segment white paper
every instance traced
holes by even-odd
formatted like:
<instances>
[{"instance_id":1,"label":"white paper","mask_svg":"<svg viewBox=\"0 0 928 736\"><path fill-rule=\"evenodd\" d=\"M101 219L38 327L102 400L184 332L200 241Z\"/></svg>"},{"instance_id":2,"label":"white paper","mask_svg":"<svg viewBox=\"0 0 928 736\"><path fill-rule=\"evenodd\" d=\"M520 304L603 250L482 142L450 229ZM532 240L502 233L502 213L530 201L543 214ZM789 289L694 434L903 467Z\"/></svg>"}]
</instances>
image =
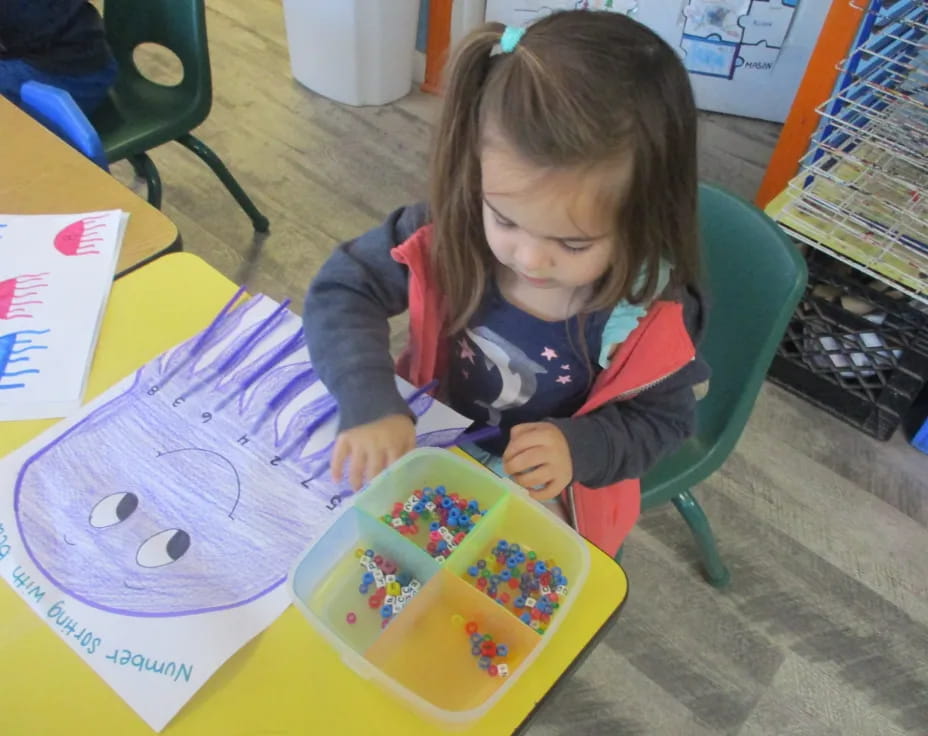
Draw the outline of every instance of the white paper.
<instances>
[{"instance_id":1,"label":"white paper","mask_svg":"<svg viewBox=\"0 0 928 736\"><path fill-rule=\"evenodd\" d=\"M80 406L128 215L118 210L68 215L0 215L0 420L35 419L64 416Z\"/></svg>"},{"instance_id":2,"label":"white paper","mask_svg":"<svg viewBox=\"0 0 928 736\"><path fill-rule=\"evenodd\" d=\"M218 667L285 610L289 599L284 584L291 562L351 504L354 496L331 480L328 463L338 421L326 411L333 402L313 372L302 340L301 320L269 299L258 296L227 315L198 348L198 335L143 367L72 416L0 462L0 574L37 613L72 648L155 730L161 730ZM411 402L421 445L448 445L471 422L425 395ZM274 313L279 319L262 333L261 328ZM400 380L401 393L408 396L413 388ZM319 425L310 437L305 429L315 422Z\"/></svg>"}]
</instances>

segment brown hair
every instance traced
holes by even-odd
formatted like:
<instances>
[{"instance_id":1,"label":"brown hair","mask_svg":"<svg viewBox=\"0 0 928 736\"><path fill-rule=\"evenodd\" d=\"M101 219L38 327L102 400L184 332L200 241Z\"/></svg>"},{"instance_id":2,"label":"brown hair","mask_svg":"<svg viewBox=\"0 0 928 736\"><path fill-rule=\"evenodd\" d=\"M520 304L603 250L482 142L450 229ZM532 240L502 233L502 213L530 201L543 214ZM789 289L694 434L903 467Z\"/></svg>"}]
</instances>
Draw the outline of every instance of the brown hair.
<instances>
[{"instance_id":1,"label":"brown hair","mask_svg":"<svg viewBox=\"0 0 928 736\"><path fill-rule=\"evenodd\" d=\"M616 187L609 195L614 214L616 239L614 262L596 286L586 312L613 307L623 298L637 304L655 298L662 257L673 265L673 283L680 286L697 280L699 264L696 218L696 112L687 74L675 52L651 30L622 14L604 11L564 11L547 16L531 26L511 53L493 53L505 26L490 22L468 35L456 49L447 78L444 106L436 133L432 159L430 203L434 226L433 265L443 296L449 333L462 329L479 306L494 261L483 232L480 154L485 126L490 122L521 157L539 167L595 169L615 163ZM620 180L623 160L631 162L631 181L625 186Z\"/></svg>"}]
</instances>

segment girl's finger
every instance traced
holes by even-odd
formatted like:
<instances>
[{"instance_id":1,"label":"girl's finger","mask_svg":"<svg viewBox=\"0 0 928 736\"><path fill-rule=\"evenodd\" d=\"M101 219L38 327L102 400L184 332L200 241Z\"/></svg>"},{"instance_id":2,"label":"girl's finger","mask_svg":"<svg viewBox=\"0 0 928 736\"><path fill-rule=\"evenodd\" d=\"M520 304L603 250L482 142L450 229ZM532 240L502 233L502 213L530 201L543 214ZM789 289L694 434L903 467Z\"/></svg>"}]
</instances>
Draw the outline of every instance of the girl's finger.
<instances>
[{"instance_id":1,"label":"girl's finger","mask_svg":"<svg viewBox=\"0 0 928 736\"><path fill-rule=\"evenodd\" d=\"M387 453L380 449L369 452L367 459L365 470L365 480L369 482L386 467Z\"/></svg>"},{"instance_id":2,"label":"girl's finger","mask_svg":"<svg viewBox=\"0 0 928 736\"><path fill-rule=\"evenodd\" d=\"M513 426L510 430L510 437L513 438L519 437L525 434L529 433L538 428L539 423L525 423Z\"/></svg>"},{"instance_id":3,"label":"girl's finger","mask_svg":"<svg viewBox=\"0 0 928 736\"><path fill-rule=\"evenodd\" d=\"M344 436L339 436L334 446L330 467L333 480L336 483L341 483L343 476L344 463L349 453L348 443Z\"/></svg>"},{"instance_id":4,"label":"girl's finger","mask_svg":"<svg viewBox=\"0 0 928 736\"><path fill-rule=\"evenodd\" d=\"M545 448L539 447L531 447L508 458L504 458L503 466L506 473L512 475L522 473L535 467L543 465L550 461L549 453Z\"/></svg>"},{"instance_id":5,"label":"girl's finger","mask_svg":"<svg viewBox=\"0 0 928 736\"><path fill-rule=\"evenodd\" d=\"M367 459L367 455L362 451L351 453L349 461L349 478L351 487L355 491L359 491L363 484Z\"/></svg>"},{"instance_id":6,"label":"girl's finger","mask_svg":"<svg viewBox=\"0 0 928 736\"><path fill-rule=\"evenodd\" d=\"M547 490L549 485L554 479L554 473L549 465L544 465L533 470L512 477L512 480L528 490Z\"/></svg>"}]
</instances>

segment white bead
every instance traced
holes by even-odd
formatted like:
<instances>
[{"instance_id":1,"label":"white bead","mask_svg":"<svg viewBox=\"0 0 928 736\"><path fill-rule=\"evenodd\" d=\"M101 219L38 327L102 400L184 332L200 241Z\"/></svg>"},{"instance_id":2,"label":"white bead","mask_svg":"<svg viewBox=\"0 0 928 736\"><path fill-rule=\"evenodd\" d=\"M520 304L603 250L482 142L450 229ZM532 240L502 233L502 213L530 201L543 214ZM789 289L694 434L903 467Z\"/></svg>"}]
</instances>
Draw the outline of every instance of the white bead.
<instances>
[{"instance_id":1,"label":"white bead","mask_svg":"<svg viewBox=\"0 0 928 736\"><path fill-rule=\"evenodd\" d=\"M391 521L391 525L396 528L403 526L403 520L397 517L393 517Z\"/></svg>"},{"instance_id":2,"label":"white bead","mask_svg":"<svg viewBox=\"0 0 928 736\"><path fill-rule=\"evenodd\" d=\"M385 576L385 581L387 584L391 583L396 582L396 576L393 574L389 574Z\"/></svg>"},{"instance_id":3,"label":"white bead","mask_svg":"<svg viewBox=\"0 0 928 736\"><path fill-rule=\"evenodd\" d=\"M536 600L535 599L531 597L527 597L525 600L525 606L528 608L534 608L536 604Z\"/></svg>"},{"instance_id":4,"label":"white bead","mask_svg":"<svg viewBox=\"0 0 928 736\"><path fill-rule=\"evenodd\" d=\"M509 674L509 670L507 664L497 664L497 676L502 677L507 677Z\"/></svg>"},{"instance_id":5,"label":"white bead","mask_svg":"<svg viewBox=\"0 0 928 736\"><path fill-rule=\"evenodd\" d=\"M567 587L563 585L559 585L555 590L556 593L560 596L566 595L568 591Z\"/></svg>"},{"instance_id":6,"label":"white bead","mask_svg":"<svg viewBox=\"0 0 928 736\"><path fill-rule=\"evenodd\" d=\"M431 501L427 501L425 505L426 509L430 511L434 511L436 508L435 504Z\"/></svg>"},{"instance_id":7,"label":"white bead","mask_svg":"<svg viewBox=\"0 0 928 736\"><path fill-rule=\"evenodd\" d=\"M413 579L409 584L409 588L413 591L418 592L421 586L420 582L416 579Z\"/></svg>"},{"instance_id":8,"label":"white bead","mask_svg":"<svg viewBox=\"0 0 928 736\"><path fill-rule=\"evenodd\" d=\"M391 595L387 595L384 599L384 605L388 605L393 606L396 604L396 597Z\"/></svg>"},{"instance_id":9,"label":"white bead","mask_svg":"<svg viewBox=\"0 0 928 736\"><path fill-rule=\"evenodd\" d=\"M542 586L541 589L542 594L546 595L551 593L552 589L548 586Z\"/></svg>"},{"instance_id":10,"label":"white bead","mask_svg":"<svg viewBox=\"0 0 928 736\"><path fill-rule=\"evenodd\" d=\"M434 558L436 563L440 565L444 563L446 559L444 556L439 555L435 558Z\"/></svg>"}]
</instances>

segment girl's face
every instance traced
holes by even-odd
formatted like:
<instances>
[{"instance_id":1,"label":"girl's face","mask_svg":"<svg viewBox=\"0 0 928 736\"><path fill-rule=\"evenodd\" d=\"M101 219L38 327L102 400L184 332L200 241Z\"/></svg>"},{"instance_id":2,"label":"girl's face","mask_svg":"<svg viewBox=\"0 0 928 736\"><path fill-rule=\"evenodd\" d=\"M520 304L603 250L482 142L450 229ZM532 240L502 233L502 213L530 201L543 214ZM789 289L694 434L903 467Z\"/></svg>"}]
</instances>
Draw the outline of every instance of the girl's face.
<instances>
[{"instance_id":1,"label":"girl's face","mask_svg":"<svg viewBox=\"0 0 928 736\"><path fill-rule=\"evenodd\" d=\"M615 186L615 172L604 172L539 168L529 163L497 139L491 140L482 149L481 158L484 230L489 247L502 267L508 270L523 286L531 289L574 290L592 285L606 272L614 253L614 223L601 205L603 186Z\"/></svg>"}]
</instances>

